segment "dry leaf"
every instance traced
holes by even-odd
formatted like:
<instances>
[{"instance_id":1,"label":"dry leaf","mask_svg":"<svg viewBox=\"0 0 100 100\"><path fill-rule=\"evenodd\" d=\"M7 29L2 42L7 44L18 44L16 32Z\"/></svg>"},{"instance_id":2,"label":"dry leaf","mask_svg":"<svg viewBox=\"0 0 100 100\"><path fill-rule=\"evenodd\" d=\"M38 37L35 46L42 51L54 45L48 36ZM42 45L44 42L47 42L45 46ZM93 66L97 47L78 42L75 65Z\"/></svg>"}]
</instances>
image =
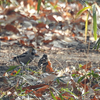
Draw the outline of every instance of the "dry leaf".
<instances>
[{"instance_id":1,"label":"dry leaf","mask_svg":"<svg viewBox=\"0 0 100 100\"><path fill-rule=\"evenodd\" d=\"M43 40L42 42L45 44L47 44L53 41L54 40Z\"/></svg>"},{"instance_id":2,"label":"dry leaf","mask_svg":"<svg viewBox=\"0 0 100 100\"><path fill-rule=\"evenodd\" d=\"M49 88L49 85L46 85L42 87L37 90L36 92L39 93L43 94L44 91L45 93L45 90Z\"/></svg>"},{"instance_id":3,"label":"dry leaf","mask_svg":"<svg viewBox=\"0 0 100 100\"><path fill-rule=\"evenodd\" d=\"M81 67L81 68L86 70L87 71L92 67L91 64L91 62L88 63Z\"/></svg>"},{"instance_id":4,"label":"dry leaf","mask_svg":"<svg viewBox=\"0 0 100 100\"><path fill-rule=\"evenodd\" d=\"M54 19L53 15L48 15L47 18L51 21L57 22L55 18Z\"/></svg>"},{"instance_id":5,"label":"dry leaf","mask_svg":"<svg viewBox=\"0 0 100 100\"><path fill-rule=\"evenodd\" d=\"M95 95L91 95L90 98L92 100L100 100L98 99L97 99Z\"/></svg>"},{"instance_id":6,"label":"dry leaf","mask_svg":"<svg viewBox=\"0 0 100 100\"><path fill-rule=\"evenodd\" d=\"M78 90L76 85L74 81L71 79L72 84L73 88L73 91L77 96L81 96L82 93L80 93L82 92Z\"/></svg>"},{"instance_id":7,"label":"dry leaf","mask_svg":"<svg viewBox=\"0 0 100 100\"><path fill-rule=\"evenodd\" d=\"M38 97L42 97L42 94L40 93L38 93L35 91L32 92Z\"/></svg>"},{"instance_id":8,"label":"dry leaf","mask_svg":"<svg viewBox=\"0 0 100 100\"><path fill-rule=\"evenodd\" d=\"M27 0L27 4L30 4L28 5L33 6L33 0Z\"/></svg>"},{"instance_id":9,"label":"dry leaf","mask_svg":"<svg viewBox=\"0 0 100 100\"><path fill-rule=\"evenodd\" d=\"M12 76L16 74L17 72L15 69L10 75Z\"/></svg>"},{"instance_id":10,"label":"dry leaf","mask_svg":"<svg viewBox=\"0 0 100 100\"><path fill-rule=\"evenodd\" d=\"M15 33L15 34L19 33L18 29L12 25L11 24L7 24L5 27L5 28L7 31L11 31Z\"/></svg>"},{"instance_id":11,"label":"dry leaf","mask_svg":"<svg viewBox=\"0 0 100 100\"><path fill-rule=\"evenodd\" d=\"M62 96L65 96L63 97L69 100L71 100L70 97L74 99L72 100L75 100L74 96L73 96L67 92L63 93Z\"/></svg>"},{"instance_id":12,"label":"dry leaf","mask_svg":"<svg viewBox=\"0 0 100 100\"><path fill-rule=\"evenodd\" d=\"M9 84L6 78L4 77L0 77L0 85L2 81L4 84Z\"/></svg>"},{"instance_id":13,"label":"dry leaf","mask_svg":"<svg viewBox=\"0 0 100 100\"><path fill-rule=\"evenodd\" d=\"M46 85L47 84L38 84L40 85L36 85L24 87L23 88L22 90L28 89L31 90L29 89L34 89L42 87Z\"/></svg>"},{"instance_id":14,"label":"dry leaf","mask_svg":"<svg viewBox=\"0 0 100 100\"><path fill-rule=\"evenodd\" d=\"M39 23L35 26L38 28L46 28L46 24L42 23Z\"/></svg>"},{"instance_id":15,"label":"dry leaf","mask_svg":"<svg viewBox=\"0 0 100 100\"><path fill-rule=\"evenodd\" d=\"M87 85L80 82L80 83L85 91L87 92L89 89Z\"/></svg>"},{"instance_id":16,"label":"dry leaf","mask_svg":"<svg viewBox=\"0 0 100 100\"><path fill-rule=\"evenodd\" d=\"M7 36L3 37L0 37L0 40L5 41L7 41L11 39Z\"/></svg>"},{"instance_id":17,"label":"dry leaf","mask_svg":"<svg viewBox=\"0 0 100 100\"><path fill-rule=\"evenodd\" d=\"M48 83L53 81L56 77L56 75L52 74L42 79L45 83Z\"/></svg>"},{"instance_id":18,"label":"dry leaf","mask_svg":"<svg viewBox=\"0 0 100 100\"><path fill-rule=\"evenodd\" d=\"M36 100L33 98L25 98L22 100Z\"/></svg>"},{"instance_id":19,"label":"dry leaf","mask_svg":"<svg viewBox=\"0 0 100 100\"><path fill-rule=\"evenodd\" d=\"M64 76L62 75L66 72L64 70L60 70L62 71L59 71L57 77L59 77Z\"/></svg>"}]
</instances>

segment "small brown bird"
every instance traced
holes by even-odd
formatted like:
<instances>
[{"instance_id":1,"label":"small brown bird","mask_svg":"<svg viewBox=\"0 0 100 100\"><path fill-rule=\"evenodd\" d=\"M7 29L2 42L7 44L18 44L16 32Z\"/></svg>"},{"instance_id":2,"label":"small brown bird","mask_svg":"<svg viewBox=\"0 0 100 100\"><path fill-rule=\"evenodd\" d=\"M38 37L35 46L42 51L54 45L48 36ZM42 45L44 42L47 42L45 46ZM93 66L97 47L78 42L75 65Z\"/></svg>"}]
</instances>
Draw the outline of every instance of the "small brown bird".
<instances>
[{"instance_id":1,"label":"small brown bird","mask_svg":"<svg viewBox=\"0 0 100 100\"><path fill-rule=\"evenodd\" d=\"M34 49L32 48L30 49L26 52L13 58L12 61L15 61L20 64L27 64L31 62L35 57L39 57L36 53L38 52Z\"/></svg>"},{"instance_id":2,"label":"small brown bird","mask_svg":"<svg viewBox=\"0 0 100 100\"><path fill-rule=\"evenodd\" d=\"M46 67L48 64L48 58L46 54L45 53L39 61L38 64L39 69L40 68L42 68L42 71L45 72L46 72Z\"/></svg>"}]
</instances>

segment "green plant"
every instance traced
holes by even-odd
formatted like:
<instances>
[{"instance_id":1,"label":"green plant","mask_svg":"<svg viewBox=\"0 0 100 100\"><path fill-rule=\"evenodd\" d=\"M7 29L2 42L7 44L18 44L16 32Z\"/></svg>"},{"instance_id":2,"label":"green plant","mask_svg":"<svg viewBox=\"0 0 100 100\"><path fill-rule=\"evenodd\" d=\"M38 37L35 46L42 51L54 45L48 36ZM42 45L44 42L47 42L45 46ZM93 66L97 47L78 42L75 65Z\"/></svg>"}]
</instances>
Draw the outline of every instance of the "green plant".
<instances>
[{"instance_id":1,"label":"green plant","mask_svg":"<svg viewBox=\"0 0 100 100\"><path fill-rule=\"evenodd\" d=\"M0 5L2 6L6 5L10 5L10 2L7 0L0 0Z\"/></svg>"},{"instance_id":2,"label":"green plant","mask_svg":"<svg viewBox=\"0 0 100 100\"><path fill-rule=\"evenodd\" d=\"M85 40L86 40L88 28L88 19L91 14L93 18L93 24L92 22L93 26L93 30L90 31L93 31L95 41L96 39L97 41L97 24L96 13L96 9L97 5L95 4L90 5L87 3L86 2L87 7L85 7L79 11L76 15L76 19L77 18L83 13L86 11L88 11L85 25Z\"/></svg>"}]
</instances>

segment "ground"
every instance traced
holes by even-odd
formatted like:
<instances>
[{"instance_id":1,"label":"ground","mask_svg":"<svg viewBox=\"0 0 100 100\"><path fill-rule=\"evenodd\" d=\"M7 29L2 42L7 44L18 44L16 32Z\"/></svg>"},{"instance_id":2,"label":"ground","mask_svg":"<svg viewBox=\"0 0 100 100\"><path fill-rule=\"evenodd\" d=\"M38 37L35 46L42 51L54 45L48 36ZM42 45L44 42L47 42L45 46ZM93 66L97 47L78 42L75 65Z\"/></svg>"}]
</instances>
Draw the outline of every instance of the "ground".
<instances>
[{"instance_id":1,"label":"ground","mask_svg":"<svg viewBox=\"0 0 100 100\"><path fill-rule=\"evenodd\" d=\"M88 48L87 44L83 44L81 45L75 46L71 45L67 47L69 48L58 48L52 47L51 49L45 46L43 46L43 49L37 49L37 53L40 57L39 58L35 58L29 65L31 66L31 68L35 66L37 66L39 60L42 56L43 54L47 54L49 58L50 62L51 61L53 69L55 70L56 69L62 69L68 67L75 66L73 67L78 67L80 63L81 64L83 65L89 62L91 62L93 67L98 67L100 66L100 62L99 57L100 59L99 52L99 51L94 50L90 49L88 52L87 46ZM22 47L16 47L6 46L2 46L1 48L0 65L1 73L0 71L1 75L0 73L1 77L5 71L10 67L7 66L13 65L17 65L17 63L8 61L10 60L15 56L21 54L26 51L28 50L28 48ZM93 43L90 45L93 46ZM82 49L82 45L84 45L83 47Z\"/></svg>"}]
</instances>

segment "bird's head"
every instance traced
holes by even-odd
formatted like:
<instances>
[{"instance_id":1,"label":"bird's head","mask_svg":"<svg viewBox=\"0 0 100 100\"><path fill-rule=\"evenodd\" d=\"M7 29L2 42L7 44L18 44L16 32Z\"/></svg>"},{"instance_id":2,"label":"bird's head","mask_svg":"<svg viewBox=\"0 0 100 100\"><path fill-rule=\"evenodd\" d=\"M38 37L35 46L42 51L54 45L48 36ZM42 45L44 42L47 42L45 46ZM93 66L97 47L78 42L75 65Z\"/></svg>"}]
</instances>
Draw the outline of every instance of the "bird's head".
<instances>
[{"instance_id":1,"label":"bird's head","mask_svg":"<svg viewBox=\"0 0 100 100\"><path fill-rule=\"evenodd\" d=\"M39 55L38 55L36 50L33 48L31 48L30 51L33 56L35 55L35 57L39 57Z\"/></svg>"}]
</instances>

